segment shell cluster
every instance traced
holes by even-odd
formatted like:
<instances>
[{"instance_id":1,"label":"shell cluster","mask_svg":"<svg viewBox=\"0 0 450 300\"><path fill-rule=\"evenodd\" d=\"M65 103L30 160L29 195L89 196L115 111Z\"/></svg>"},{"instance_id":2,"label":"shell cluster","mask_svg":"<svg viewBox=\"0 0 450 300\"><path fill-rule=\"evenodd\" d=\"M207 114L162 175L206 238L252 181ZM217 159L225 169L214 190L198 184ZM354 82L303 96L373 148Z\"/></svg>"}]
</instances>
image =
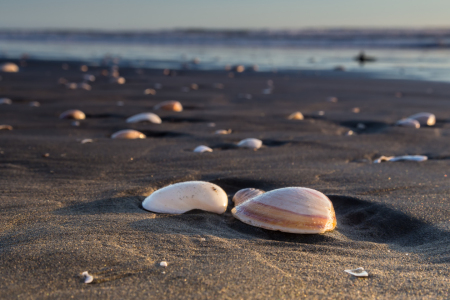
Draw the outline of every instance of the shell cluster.
<instances>
[{"instance_id":1,"label":"shell cluster","mask_svg":"<svg viewBox=\"0 0 450 300\"><path fill-rule=\"evenodd\" d=\"M231 211L234 217L247 224L271 230L295 233L309 234L322 233L335 229L336 224L336 220L334 208L330 200L322 193L312 189L299 187L288 187L274 190L266 193L262 193L258 190L253 190L239 191L237 197L245 200Z\"/></svg>"}]
</instances>

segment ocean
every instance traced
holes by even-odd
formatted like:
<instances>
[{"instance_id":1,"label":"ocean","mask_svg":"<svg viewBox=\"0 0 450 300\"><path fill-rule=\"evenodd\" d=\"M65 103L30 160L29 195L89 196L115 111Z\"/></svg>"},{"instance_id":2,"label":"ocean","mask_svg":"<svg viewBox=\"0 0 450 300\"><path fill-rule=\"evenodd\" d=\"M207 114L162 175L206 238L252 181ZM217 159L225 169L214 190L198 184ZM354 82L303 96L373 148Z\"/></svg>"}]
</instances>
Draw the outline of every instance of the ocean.
<instances>
[{"instance_id":1,"label":"ocean","mask_svg":"<svg viewBox=\"0 0 450 300\"><path fill-rule=\"evenodd\" d=\"M21 58L24 54L33 59L83 61L92 65L98 65L106 62L142 68L163 68L180 69L185 68L211 70L216 69L223 69L227 66L242 65L249 67L257 66L258 71L309 70L343 70L377 78L412 79L450 82L450 29L409 30L393 29L323 29L293 30L213 30L192 29L184 30L102 32L98 31L66 31L0 30L0 59ZM362 51L370 57L376 58L374 62L360 63L354 59Z\"/></svg>"}]
</instances>

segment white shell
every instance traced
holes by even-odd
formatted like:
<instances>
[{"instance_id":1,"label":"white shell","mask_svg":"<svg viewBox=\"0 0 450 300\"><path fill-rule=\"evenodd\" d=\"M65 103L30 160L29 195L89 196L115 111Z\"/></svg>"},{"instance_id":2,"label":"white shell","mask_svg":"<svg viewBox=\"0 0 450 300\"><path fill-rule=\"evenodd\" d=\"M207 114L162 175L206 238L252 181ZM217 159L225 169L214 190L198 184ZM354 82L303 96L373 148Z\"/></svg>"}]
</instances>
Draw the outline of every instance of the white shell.
<instances>
[{"instance_id":1,"label":"white shell","mask_svg":"<svg viewBox=\"0 0 450 300\"><path fill-rule=\"evenodd\" d=\"M223 189L216 185L208 182L196 181L190 181L173 184L158 190L153 193L144 200L142 204L143 208L150 211L161 213L181 214L194 209L199 209L220 214L225 212L228 204L228 198Z\"/></svg>"},{"instance_id":2,"label":"white shell","mask_svg":"<svg viewBox=\"0 0 450 300\"><path fill-rule=\"evenodd\" d=\"M409 116L408 119L412 119L417 120L420 124L422 126L431 126L435 125L436 121L436 119L435 115L430 113L424 112Z\"/></svg>"},{"instance_id":3,"label":"white shell","mask_svg":"<svg viewBox=\"0 0 450 300\"><path fill-rule=\"evenodd\" d=\"M384 161L390 162L403 161L415 161L420 162L428 160L428 158L427 156L419 155L407 155L405 156L398 156L396 157L392 156L388 157L386 156L382 156L374 161L374 163L380 163Z\"/></svg>"},{"instance_id":4,"label":"white shell","mask_svg":"<svg viewBox=\"0 0 450 300\"><path fill-rule=\"evenodd\" d=\"M12 100L8 98L0 98L0 105L3 104L10 105L12 104Z\"/></svg>"},{"instance_id":5,"label":"white shell","mask_svg":"<svg viewBox=\"0 0 450 300\"><path fill-rule=\"evenodd\" d=\"M111 135L111 138L114 139L145 139L146 137L146 135L136 130L128 129L124 129L126 130L121 130Z\"/></svg>"},{"instance_id":6,"label":"white shell","mask_svg":"<svg viewBox=\"0 0 450 300\"><path fill-rule=\"evenodd\" d=\"M213 150L209 147L202 145L201 145L197 147L192 151L198 153L209 152L213 152Z\"/></svg>"},{"instance_id":7,"label":"white shell","mask_svg":"<svg viewBox=\"0 0 450 300\"><path fill-rule=\"evenodd\" d=\"M94 279L92 275L91 275L86 271L82 273L83 279L84 279L84 283L88 284L93 282L93 278Z\"/></svg>"},{"instance_id":8,"label":"white shell","mask_svg":"<svg viewBox=\"0 0 450 300\"><path fill-rule=\"evenodd\" d=\"M349 270L343 270L346 272L356 277L367 277L370 275L363 269L365 268L360 267L360 268Z\"/></svg>"},{"instance_id":9,"label":"white shell","mask_svg":"<svg viewBox=\"0 0 450 300\"><path fill-rule=\"evenodd\" d=\"M91 143L94 141L91 139L83 139L81 142L81 144Z\"/></svg>"},{"instance_id":10,"label":"white shell","mask_svg":"<svg viewBox=\"0 0 450 300\"><path fill-rule=\"evenodd\" d=\"M0 65L0 71L5 72L14 73L19 71L19 67L15 63L7 62L5 63Z\"/></svg>"},{"instance_id":11,"label":"white shell","mask_svg":"<svg viewBox=\"0 0 450 300\"><path fill-rule=\"evenodd\" d=\"M299 112L295 112L288 116L288 119L291 120L304 120L304 117L302 113L298 111Z\"/></svg>"},{"instance_id":12,"label":"white shell","mask_svg":"<svg viewBox=\"0 0 450 300\"><path fill-rule=\"evenodd\" d=\"M241 140L237 145L238 147L255 149L259 149L262 145L262 141L258 139L252 138L246 138L248 139Z\"/></svg>"},{"instance_id":13,"label":"white shell","mask_svg":"<svg viewBox=\"0 0 450 300\"><path fill-rule=\"evenodd\" d=\"M234 217L247 224L271 230L295 233L309 234L322 233L334 229L336 225L336 218L334 209L330 200L322 193L313 189L298 187L289 187L274 190L257 196L250 199L235 207L231 211Z\"/></svg>"},{"instance_id":14,"label":"white shell","mask_svg":"<svg viewBox=\"0 0 450 300\"><path fill-rule=\"evenodd\" d=\"M160 124L163 122L162 121L159 116L153 113L149 112L143 112L145 113L140 113L130 117L125 121L128 123L148 122L156 124Z\"/></svg>"},{"instance_id":15,"label":"white shell","mask_svg":"<svg viewBox=\"0 0 450 300\"><path fill-rule=\"evenodd\" d=\"M395 125L397 126L404 127L420 128L420 124L417 120L409 118L405 118L407 119L404 119L397 121Z\"/></svg>"},{"instance_id":16,"label":"white shell","mask_svg":"<svg viewBox=\"0 0 450 300\"><path fill-rule=\"evenodd\" d=\"M161 261L163 262L160 262L160 266L163 267L167 267L168 265L169 264L165 261Z\"/></svg>"}]
</instances>

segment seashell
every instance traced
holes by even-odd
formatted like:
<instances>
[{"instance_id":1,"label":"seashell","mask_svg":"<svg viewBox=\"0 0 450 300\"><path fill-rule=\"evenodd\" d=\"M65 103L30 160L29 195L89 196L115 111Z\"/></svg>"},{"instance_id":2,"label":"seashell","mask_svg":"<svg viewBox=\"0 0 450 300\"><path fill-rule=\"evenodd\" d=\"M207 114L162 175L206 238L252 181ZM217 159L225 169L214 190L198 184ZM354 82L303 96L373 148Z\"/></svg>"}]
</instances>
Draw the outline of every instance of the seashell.
<instances>
[{"instance_id":1,"label":"seashell","mask_svg":"<svg viewBox=\"0 0 450 300\"><path fill-rule=\"evenodd\" d=\"M91 143L94 141L91 139L83 139L81 142L81 144Z\"/></svg>"},{"instance_id":2,"label":"seashell","mask_svg":"<svg viewBox=\"0 0 450 300\"><path fill-rule=\"evenodd\" d=\"M420 128L420 124L417 120L409 118L404 119L400 120L395 123L396 126L405 127Z\"/></svg>"},{"instance_id":3,"label":"seashell","mask_svg":"<svg viewBox=\"0 0 450 300\"><path fill-rule=\"evenodd\" d=\"M154 108L155 110L162 109L168 111L182 112L183 108L180 102L176 101L163 101L155 106Z\"/></svg>"},{"instance_id":4,"label":"seashell","mask_svg":"<svg viewBox=\"0 0 450 300\"><path fill-rule=\"evenodd\" d=\"M149 112L144 112L146 113L140 113L130 117L125 121L128 123L148 122L156 124L160 124L163 122L162 121L159 116L153 113Z\"/></svg>"},{"instance_id":5,"label":"seashell","mask_svg":"<svg viewBox=\"0 0 450 300\"><path fill-rule=\"evenodd\" d=\"M40 107L40 103L37 101L33 101L29 103L29 106L32 107Z\"/></svg>"},{"instance_id":6,"label":"seashell","mask_svg":"<svg viewBox=\"0 0 450 300\"><path fill-rule=\"evenodd\" d=\"M160 264L161 267L167 267L168 265L169 264L165 261L161 261Z\"/></svg>"},{"instance_id":7,"label":"seashell","mask_svg":"<svg viewBox=\"0 0 450 300\"><path fill-rule=\"evenodd\" d=\"M114 139L145 139L146 137L146 135L141 132L135 130L129 129L124 129L126 130L121 130L111 135L111 138Z\"/></svg>"},{"instance_id":8,"label":"seashell","mask_svg":"<svg viewBox=\"0 0 450 300\"><path fill-rule=\"evenodd\" d=\"M415 161L420 162L428 160L428 158L427 156L419 155L407 155L405 156L396 156L398 157L392 156L388 157L386 156L382 156L374 161L374 163L380 163L385 161L387 162L406 161Z\"/></svg>"},{"instance_id":9,"label":"seashell","mask_svg":"<svg viewBox=\"0 0 450 300\"><path fill-rule=\"evenodd\" d=\"M194 209L199 209L215 213L221 214L225 212L228 204L228 198L223 189L216 185L208 182L198 181L189 181L170 185L156 191L146 198L142 203L142 207L147 210L159 213L164 213L181 214Z\"/></svg>"},{"instance_id":10,"label":"seashell","mask_svg":"<svg viewBox=\"0 0 450 300\"><path fill-rule=\"evenodd\" d=\"M360 108L356 107L354 107L353 109L352 107L352 112L355 113L360 113Z\"/></svg>"},{"instance_id":11,"label":"seashell","mask_svg":"<svg viewBox=\"0 0 450 300\"><path fill-rule=\"evenodd\" d=\"M198 84L194 83L193 82L190 86L191 89L194 90L198 90L199 88Z\"/></svg>"},{"instance_id":12,"label":"seashell","mask_svg":"<svg viewBox=\"0 0 450 300\"><path fill-rule=\"evenodd\" d=\"M88 284L93 282L93 278L94 279L92 275L91 275L86 271L82 273L83 278L84 282L84 283Z\"/></svg>"},{"instance_id":13,"label":"seashell","mask_svg":"<svg viewBox=\"0 0 450 300\"><path fill-rule=\"evenodd\" d=\"M206 146L202 145L201 145L197 147L192 151L198 153L208 152L212 152L214 151L210 148Z\"/></svg>"},{"instance_id":14,"label":"seashell","mask_svg":"<svg viewBox=\"0 0 450 300\"><path fill-rule=\"evenodd\" d=\"M9 62L7 62L5 63L0 65L0 71L5 72L11 73L15 73L19 71L19 68L17 64Z\"/></svg>"},{"instance_id":15,"label":"seashell","mask_svg":"<svg viewBox=\"0 0 450 300\"><path fill-rule=\"evenodd\" d=\"M336 97L331 96L327 98L328 103L329 102L336 103L338 102L338 98Z\"/></svg>"},{"instance_id":16,"label":"seashell","mask_svg":"<svg viewBox=\"0 0 450 300\"><path fill-rule=\"evenodd\" d=\"M77 86L78 89L83 89L89 91L92 89L91 85L89 85L89 84L85 82L80 82L82 83L78 83Z\"/></svg>"},{"instance_id":17,"label":"seashell","mask_svg":"<svg viewBox=\"0 0 450 300\"><path fill-rule=\"evenodd\" d=\"M156 94L156 90L155 89L147 88L149 89L145 89L144 92L145 95L154 95Z\"/></svg>"},{"instance_id":18,"label":"seashell","mask_svg":"<svg viewBox=\"0 0 450 300\"><path fill-rule=\"evenodd\" d=\"M316 113L320 116L326 115L325 114L325 112L323 111L319 111Z\"/></svg>"},{"instance_id":19,"label":"seashell","mask_svg":"<svg viewBox=\"0 0 450 300\"><path fill-rule=\"evenodd\" d=\"M73 90L77 89L78 85L76 84L78 83L72 82L69 83L69 82L65 84L66 88L69 89Z\"/></svg>"},{"instance_id":20,"label":"seashell","mask_svg":"<svg viewBox=\"0 0 450 300\"><path fill-rule=\"evenodd\" d=\"M308 234L323 233L334 229L336 225L335 211L331 202L325 195L318 191L312 189L299 187L288 187L274 190L254 197L235 207L231 211L234 217L247 224L271 230L287 232Z\"/></svg>"},{"instance_id":21,"label":"seashell","mask_svg":"<svg viewBox=\"0 0 450 300\"><path fill-rule=\"evenodd\" d=\"M90 74L84 74L83 79L83 80L88 81L94 82L95 80L96 79L94 75Z\"/></svg>"},{"instance_id":22,"label":"seashell","mask_svg":"<svg viewBox=\"0 0 450 300\"><path fill-rule=\"evenodd\" d=\"M10 125L0 125L0 130L13 130L13 127Z\"/></svg>"},{"instance_id":23,"label":"seashell","mask_svg":"<svg viewBox=\"0 0 450 300\"><path fill-rule=\"evenodd\" d=\"M363 269L365 268L360 267L360 268L349 270L343 270L346 272L356 277L367 277L370 275Z\"/></svg>"},{"instance_id":24,"label":"seashell","mask_svg":"<svg viewBox=\"0 0 450 300\"><path fill-rule=\"evenodd\" d=\"M237 206L245 202L246 201L262 194L266 192L265 191L257 189L251 188L247 188L245 189L239 190L234 196L232 200L234 202L235 206Z\"/></svg>"},{"instance_id":25,"label":"seashell","mask_svg":"<svg viewBox=\"0 0 450 300\"><path fill-rule=\"evenodd\" d=\"M69 119L82 120L86 118L85 114L82 111L73 109L74 110L68 110L60 114L59 118L62 119Z\"/></svg>"},{"instance_id":26,"label":"seashell","mask_svg":"<svg viewBox=\"0 0 450 300\"><path fill-rule=\"evenodd\" d=\"M87 72L88 70L88 66L86 65L82 65L81 67L80 65L80 70L83 72Z\"/></svg>"},{"instance_id":27,"label":"seashell","mask_svg":"<svg viewBox=\"0 0 450 300\"><path fill-rule=\"evenodd\" d=\"M430 113L422 112L408 117L408 119L412 119L417 120L420 124L422 126L426 126L424 125L431 126L435 125L436 121L436 119L435 115Z\"/></svg>"},{"instance_id":28,"label":"seashell","mask_svg":"<svg viewBox=\"0 0 450 300\"><path fill-rule=\"evenodd\" d=\"M304 117L302 113L300 112L295 112L290 115L288 117L289 120L304 120Z\"/></svg>"},{"instance_id":29,"label":"seashell","mask_svg":"<svg viewBox=\"0 0 450 300\"><path fill-rule=\"evenodd\" d=\"M236 145L239 147L244 148L259 149L262 145L262 141L258 139L252 138L249 138L242 140Z\"/></svg>"},{"instance_id":30,"label":"seashell","mask_svg":"<svg viewBox=\"0 0 450 300\"><path fill-rule=\"evenodd\" d=\"M222 129L223 130L217 130L216 129L215 134L224 135L229 134L233 131L230 129L226 130Z\"/></svg>"},{"instance_id":31,"label":"seashell","mask_svg":"<svg viewBox=\"0 0 450 300\"><path fill-rule=\"evenodd\" d=\"M12 100L8 98L0 98L0 105L4 104L6 105L10 105L12 104Z\"/></svg>"},{"instance_id":32,"label":"seashell","mask_svg":"<svg viewBox=\"0 0 450 300\"><path fill-rule=\"evenodd\" d=\"M355 134L352 130L350 130L344 135L349 136L351 136Z\"/></svg>"}]
</instances>

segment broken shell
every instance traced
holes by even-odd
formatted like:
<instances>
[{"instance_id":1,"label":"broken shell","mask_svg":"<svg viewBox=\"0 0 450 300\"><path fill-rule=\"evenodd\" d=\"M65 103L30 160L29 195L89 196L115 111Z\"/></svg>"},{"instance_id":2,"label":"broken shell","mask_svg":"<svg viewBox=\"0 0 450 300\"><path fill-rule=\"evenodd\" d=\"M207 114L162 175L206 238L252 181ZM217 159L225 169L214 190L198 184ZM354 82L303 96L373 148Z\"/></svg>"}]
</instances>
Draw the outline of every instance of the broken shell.
<instances>
[{"instance_id":1,"label":"broken shell","mask_svg":"<svg viewBox=\"0 0 450 300\"><path fill-rule=\"evenodd\" d=\"M148 122L156 124L161 124L162 122L159 116L153 113L149 112L144 112L146 113L141 113L130 117L125 121L128 123Z\"/></svg>"},{"instance_id":2,"label":"broken shell","mask_svg":"<svg viewBox=\"0 0 450 300\"><path fill-rule=\"evenodd\" d=\"M11 105L12 104L12 100L8 98L0 98L0 105L3 104L7 105Z\"/></svg>"},{"instance_id":3,"label":"broken shell","mask_svg":"<svg viewBox=\"0 0 450 300\"><path fill-rule=\"evenodd\" d=\"M147 210L159 213L164 213L181 214L194 209L199 209L215 213L221 214L225 212L228 204L228 198L223 189L216 185L208 182L196 181L188 181L167 186L154 192L143 201L142 207Z\"/></svg>"},{"instance_id":4,"label":"broken shell","mask_svg":"<svg viewBox=\"0 0 450 300\"><path fill-rule=\"evenodd\" d=\"M412 119L416 120L421 124L419 125L424 126L426 125L431 126L435 125L436 121L436 119L435 115L430 113L422 112L408 117L408 119Z\"/></svg>"},{"instance_id":5,"label":"broken shell","mask_svg":"<svg viewBox=\"0 0 450 300\"><path fill-rule=\"evenodd\" d=\"M408 118L406 119L402 119L395 123L396 126L405 127L420 128L420 122L414 119Z\"/></svg>"},{"instance_id":6,"label":"broken shell","mask_svg":"<svg viewBox=\"0 0 450 300\"><path fill-rule=\"evenodd\" d=\"M154 107L155 110L162 109L168 111L182 112L183 108L180 102L176 101L165 101L158 104Z\"/></svg>"},{"instance_id":7,"label":"broken shell","mask_svg":"<svg viewBox=\"0 0 450 300\"><path fill-rule=\"evenodd\" d=\"M201 145L197 147L192 151L198 153L209 152L213 152L213 150L209 147L202 145Z\"/></svg>"},{"instance_id":8,"label":"broken shell","mask_svg":"<svg viewBox=\"0 0 450 300\"><path fill-rule=\"evenodd\" d=\"M223 130L217 130L216 129L215 134L224 135L229 134L233 131L230 129L226 130L222 129Z\"/></svg>"},{"instance_id":9,"label":"broken shell","mask_svg":"<svg viewBox=\"0 0 450 300\"><path fill-rule=\"evenodd\" d=\"M0 130L13 130L13 127L10 125L0 125Z\"/></svg>"},{"instance_id":10,"label":"broken shell","mask_svg":"<svg viewBox=\"0 0 450 300\"><path fill-rule=\"evenodd\" d=\"M295 233L311 234L322 233L334 229L336 225L335 211L331 202L323 193L312 189L299 187L289 187L274 190L260 195L248 200L232 209L233 216L246 224L271 230Z\"/></svg>"},{"instance_id":11,"label":"broken shell","mask_svg":"<svg viewBox=\"0 0 450 300\"><path fill-rule=\"evenodd\" d=\"M370 275L363 269L365 268L360 267L360 268L349 270L343 270L346 272L356 277L367 277Z\"/></svg>"},{"instance_id":12,"label":"broken shell","mask_svg":"<svg viewBox=\"0 0 450 300\"><path fill-rule=\"evenodd\" d=\"M385 161L387 162L406 161L415 161L420 162L428 160L428 158L427 156L419 155L407 155L405 156L396 156L398 157L392 156L388 157L386 156L382 156L374 161L374 163L380 163Z\"/></svg>"},{"instance_id":13,"label":"broken shell","mask_svg":"<svg viewBox=\"0 0 450 300\"><path fill-rule=\"evenodd\" d=\"M11 73L15 73L19 71L19 67L15 63L7 62L1 65L0 66L0 71L5 72Z\"/></svg>"},{"instance_id":14,"label":"broken shell","mask_svg":"<svg viewBox=\"0 0 450 300\"><path fill-rule=\"evenodd\" d=\"M255 149L259 149L262 145L262 141L258 139L252 138L246 138L248 139L241 140L237 145L238 147Z\"/></svg>"},{"instance_id":15,"label":"broken shell","mask_svg":"<svg viewBox=\"0 0 450 300\"><path fill-rule=\"evenodd\" d=\"M295 112L290 115L288 117L289 120L304 120L304 117L302 113L300 112Z\"/></svg>"},{"instance_id":16,"label":"broken shell","mask_svg":"<svg viewBox=\"0 0 450 300\"><path fill-rule=\"evenodd\" d=\"M129 129L124 129L126 130L121 130L111 135L111 138L114 139L145 139L146 137L146 135L141 132L135 130Z\"/></svg>"},{"instance_id":17,"label":"broken shell","mask_svg":"<svg viewBox=\"0 0 450 300\"><path fill-rule=\"evenodd\" d=\"M88 284L93 282L93 278L94 279L92 275L91 275L86 271L82 273L83 278L84 282L84 283Z\"/></svg>"},{"instance_id":18,"label":"broken shell","mask_svg":"<svg viewBox=\"0 0 450 300\"><path fill-rule=\"evenodd\" d=\"M234 202L235 206L237 206L245 202L246 201L262 194L266 192L263 191L258 189L251 188L247 188L245 189L239 190L234 196L232 200Z\"/></svg>"},{"instance_id":19,"label":"broken shell","mask_svg":"<svg viewBox=\"0 0 450 300\"><path fill-rule=\"evenodd\" d=\"M86 118L85 114L82 111L73 109L75 110L68 110L60 114L59 118L62 119L69 119L82 120Z\"/></svg>"}]
</instances>

